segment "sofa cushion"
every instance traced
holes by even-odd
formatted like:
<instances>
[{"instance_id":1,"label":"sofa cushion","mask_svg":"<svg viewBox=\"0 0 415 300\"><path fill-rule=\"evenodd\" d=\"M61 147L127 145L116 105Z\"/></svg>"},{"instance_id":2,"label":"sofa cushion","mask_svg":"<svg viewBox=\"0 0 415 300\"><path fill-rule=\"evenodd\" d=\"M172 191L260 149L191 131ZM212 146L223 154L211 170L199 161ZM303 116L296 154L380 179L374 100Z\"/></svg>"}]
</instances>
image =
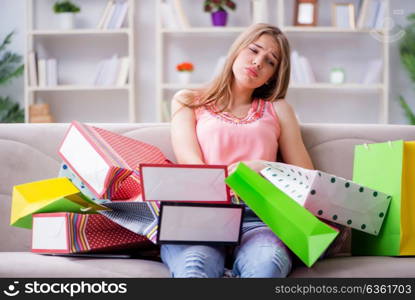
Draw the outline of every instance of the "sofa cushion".
<instances>
[{"instance_id":1,"label":"sofa cushion","mask_svg":"<svg viewBox=\"0 0 415 300\"><path fill-rule=\"evenodd\" d=\"M0 251L27 251L31 249L31 230L10 226L11 202L11 197L8 195L4 195L0 194L0 216L2 216L0 219L0 226L1 230L0 239Z\"/></svg>"},{"instance_id":2,"label":"sofa cushion","mask_svg":"<svg viewBox=\"0 0 415 300\"><path fill-rule=\"evenodd\" d=\"M302 267L297 267L288 277L302 277L306 278L321 277L345 278L362 277L375 278L386 277L390 278L397 277L403 278L404 277L415 277L415 257L390 257L361 256L357 257L345 257L329 258L318 261L312 268Z\"/></svg>"},{"instance_id":3,"label":"sofa cushion","mask_svg":"<svg viewBox=\"0 0 415 300\"><path fill-rule=\"evenodd\" d=\"M166 277L170 277L170 274L166 266L162 262L139 259L128 259L69 257L55 256L36 254L28 252L0 252L0 277L42 277L46 278L61 277L94 277L98 278L121 277L141 277L145 278Z\"/></svg>"}]
</instances>

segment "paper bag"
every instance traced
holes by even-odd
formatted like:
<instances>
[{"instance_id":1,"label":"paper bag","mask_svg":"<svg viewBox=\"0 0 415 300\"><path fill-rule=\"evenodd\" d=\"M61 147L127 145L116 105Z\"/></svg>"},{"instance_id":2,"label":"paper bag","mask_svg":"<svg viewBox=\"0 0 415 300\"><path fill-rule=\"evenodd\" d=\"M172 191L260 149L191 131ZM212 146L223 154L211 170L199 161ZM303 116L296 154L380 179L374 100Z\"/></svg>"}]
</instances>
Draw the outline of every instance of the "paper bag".
<instances>
[{"instance_id":1,"label":"paper bag","mask_svg":"<svg viewBox=\"0 0 415 300\"><path fill-rule=\"evenodd\" d=\"M197 244L220 245L236 245L240 243L243 212L243 206L234 204L218 204L180 203L162 202L161 206L157 239L158 244L172 243L177 244Z\"/></svg>"},{"instance_id":2,"label":"paper bag","mask_svg":"<svg viewBox=\"0 0 415 300\"><path fill-rule=\"evenodd\" d=\"M300 205L268 181L242 163L240 163L237 168L225 181L243 200L270 229L282 240L284 244L300 258L308 267L311 267L337 236L339 232L321 221Z\"/></svg>"},{"instance_id":3,"label":"paper bag","mask_svg":"<svg viewBox=\"0 0 415 300\"><path fill-rule=\"evenodd\" d=\"M32 214L44 212L81 212L83 211L94 212L107 209L106 207L95 203L86 197L66 178L55 178L19 185L13 187L12 200L11 222L10 225L30 229L32 225Z\"/></svg>"},{"instance_id":4,"label":"paper bag","mask_svg":"<svg viewBox=\"0 0 415 300\"><path fill-rule=\"evenodd\" d=\"M229 190L224 181L228 174L226 166L217 165L185 165L175 164L169 165L161 164L140 164L140 178L142 185L142 193L143 201L185 202L219 204L231 203Z\"/></svg>"},{"instance_id":5,"label":"paper bag","mask_svg":"<svg viewBox=\"0 0 415 300\"><path fill-rule=\"evenodd\" d=\"M87 215L74 213L63 212L61 213L45 213L33 215L32 244L32 252L47 253L79 253L105 251L110 251L135 248L144 248L152 245L148 239L144 236L136 234L122 227L99 214L91 214Z\"/></svg>"},{"instance_id":6,"label":"paper bag","mask_svg":"<svg viewBox=\"0 0 415 300\"><path fill-rule=\"evenodd\" d=\"M139 176L138 169L140 163L154 163L165 164L170 163L158 148L140 141L99 128L91 126L74 121L70 126L59 149L59 154L65 162L89 188L99 200L102 198L111 200L122 199L128 199L137 196L141 193L141 186L139 182Z\"/></svg>"},{"instance_id":7,"label":"paper bag","mask_svg":"<svg viewBox=\"0 0 415 300\"><path fill-rule=\"evenodd\" d=\"M261 174L274 185L301 205L307 209L317 217L375 235L379 233L381 227L390 202L390 197L386 194L369 188L337 176L320 171L306 169L291 165L280 163L268 163L268 167L262 170Z\"/></svg>"},{"instance_id":8,"label":"paper bag","mask_svg":"<svg viewBox=\"0 0 415 300\"><path fill-rule=\"evenodd\" d=\"M391 203L388 211L384 217L384 223L378 236L371 236L361 232L353 231L352 238L352 254L357 255L387 255L394 256L415 255L415 148L415 142L394 141L390 142L355 146L355 153L353 175L353 180L358 183L383 192L392 196Z\"/></svg>"}]
</instances>

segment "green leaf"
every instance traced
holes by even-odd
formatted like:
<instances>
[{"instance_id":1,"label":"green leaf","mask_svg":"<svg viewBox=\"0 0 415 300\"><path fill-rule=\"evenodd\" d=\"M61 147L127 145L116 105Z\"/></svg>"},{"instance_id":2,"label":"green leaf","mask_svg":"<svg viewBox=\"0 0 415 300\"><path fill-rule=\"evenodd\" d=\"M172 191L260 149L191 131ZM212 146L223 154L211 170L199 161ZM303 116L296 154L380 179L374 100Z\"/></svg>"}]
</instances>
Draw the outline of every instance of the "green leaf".
<instances>
[{"instance_id":1,"label":"green leaf","mask_svg":"<svg viewBox=\"0 0 415 300\"><path fill-rule=\"evenodd\" d=\"M415 115L402 95L401 97L400 95L399 100L400 104L402 108L403 109L406 116L411 125L415 125Z\"/></svg>"},{"instance_id":2,"label":"green leaf","mask_svg":"<svg viewBox=\"0 0 415 300\"><path fill-rule=\"evenodd\" d=\"M21 55L6 50L7 46L11 43L14 32L10 32L5 38L0 46L0 85L8 83L9 81L22 75L23 73L24 67L21 63L23 59Z\"/></svg>"},{"instance_id":3,"label":"green leaf","mask_svg":"<svg viewBox=\"0 0 415 300\"><path fill-rule=\"evenodd\" d=\"M68 12L72 13L76 13L80 12L80 8L76 5L74 4L70 1L59 1L54 4L53 9L55 13L64 13Z\"/></svg>"},{"instance_id":4,"label":"green leaf","mask_svg":"<svg viewBox=\"0 0 415 300\"><path fill-rule=\"evenodd\" d=\"M0 123L20 123L24 122L24 113L23 109L21 109L19 104L13 101L8 97L4 98L0 97Z\"/></svg>"},{"instance_id":5,"label":"green leaf","mask_svg":"<svg viewBox=\"0 0 415 300\"><path fill-rule=\"evenodd\" d=\"M4 50L8 44L9 45L11 43L12 37L14 33L15 32L10 32L12 33L9 33L3 41L1 45L0 46L0 52Z\"/></svg>"}]
</instances>

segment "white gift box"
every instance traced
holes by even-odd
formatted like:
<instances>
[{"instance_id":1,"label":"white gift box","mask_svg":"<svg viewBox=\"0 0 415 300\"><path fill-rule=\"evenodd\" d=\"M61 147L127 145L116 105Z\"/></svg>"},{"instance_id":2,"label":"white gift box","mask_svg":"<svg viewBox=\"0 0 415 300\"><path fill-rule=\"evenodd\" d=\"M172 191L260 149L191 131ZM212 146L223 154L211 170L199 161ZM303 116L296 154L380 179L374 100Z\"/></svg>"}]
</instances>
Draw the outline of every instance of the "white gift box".
<instances>
[{"instance_id":1,"label":"white gift box","mask_svg":"<svg viewBox=\"0 0 415 300\"><path fill-rule=\"evenodd\" d=\"M306 169L291 165L280 163L268 163L268 167L263 169L261 173L264 177L294 200L318 217L374 235L378 235L389 206L392 197L383 193L360 185L340 177L320 171Z\"/></svg>"}]
</instances>

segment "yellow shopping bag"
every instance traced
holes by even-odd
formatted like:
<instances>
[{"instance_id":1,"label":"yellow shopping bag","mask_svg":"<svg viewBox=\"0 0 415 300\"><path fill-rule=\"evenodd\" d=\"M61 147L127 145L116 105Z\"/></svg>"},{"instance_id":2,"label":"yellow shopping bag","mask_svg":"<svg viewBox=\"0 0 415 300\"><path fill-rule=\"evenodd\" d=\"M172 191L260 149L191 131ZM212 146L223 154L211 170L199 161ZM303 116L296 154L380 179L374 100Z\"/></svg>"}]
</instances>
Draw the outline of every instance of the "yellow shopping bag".
<instances>
[{"instance_id":1,"label":"yellow shopping bag","mask_svg":"<svg viewBox=\"0 0 415 300\"><path fill-rule=\"evenodd\" d=\"M86 197L66 178L54 178L45 180L19 185L13 187L12 201L11 220L10 225L29 229L32 228L32 214L36 213L55 212L86 212L91 213L100 210L107 210L105 206L99 205Z\"/></svg>"}]
</instances>

